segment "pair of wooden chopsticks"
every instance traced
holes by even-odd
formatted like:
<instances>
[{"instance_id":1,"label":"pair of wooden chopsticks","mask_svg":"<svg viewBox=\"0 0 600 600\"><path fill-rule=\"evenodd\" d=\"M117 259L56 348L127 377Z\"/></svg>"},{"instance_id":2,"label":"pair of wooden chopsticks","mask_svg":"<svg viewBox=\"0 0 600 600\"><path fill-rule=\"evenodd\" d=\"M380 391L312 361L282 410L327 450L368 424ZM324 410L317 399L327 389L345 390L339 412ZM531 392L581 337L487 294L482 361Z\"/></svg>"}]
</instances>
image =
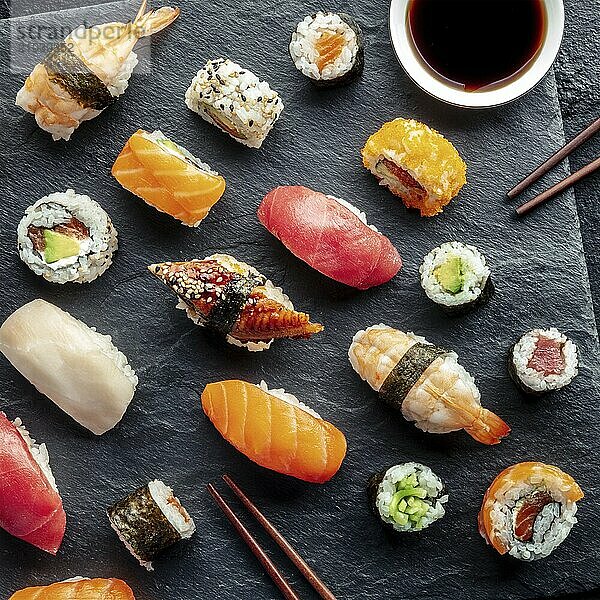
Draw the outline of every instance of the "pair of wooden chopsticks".
<instances>
[{"instance_id":1,"label":"pair of wooden chopsticks","mask_svg":"<svg viewBox=\"0 0 600 600\"><path fill-rule=\"evenodd\" d=\"M279 532L274 526L259 510L232 479L226 474L221 477L248 510L300 571L305 578L323 600L336 600L333 594L324 583L314 572L285 538ZM212 483L207 485L207 489L217 504L234 527L240 536L250 549L287 600L300 600L300 598L291 587L285 578L231 508Z\"/></svg>"},{"instance_id":2,"label":"pair of wooden chopsticks","mask_svg":"<svg viewBox=\"0 0 600 600\"><path fill-rule=\"evenodd\" d=\"M543 176L580 146L600 131L600 117L570 142L558 151L544 163L506 194L509 199L513 199L531 185ZM536 207L543 203L600 169L600 156L598 158L544 192L520 206L516 210L517 214L521 216L526 214Z\"/></svg>"}]
</instances>

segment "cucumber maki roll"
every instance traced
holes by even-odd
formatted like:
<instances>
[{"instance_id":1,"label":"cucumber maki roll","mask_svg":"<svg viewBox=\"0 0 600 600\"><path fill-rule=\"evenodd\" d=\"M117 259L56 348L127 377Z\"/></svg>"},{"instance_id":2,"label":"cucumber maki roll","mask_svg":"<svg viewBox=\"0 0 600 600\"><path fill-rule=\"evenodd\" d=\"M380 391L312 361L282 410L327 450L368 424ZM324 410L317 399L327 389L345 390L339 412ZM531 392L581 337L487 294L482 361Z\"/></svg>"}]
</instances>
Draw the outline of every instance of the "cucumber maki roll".
<instances>
[{"instance_id":1,"label":"cucumber maki roll","mask_svg":"<svg viewBox=\"0 0 600 600\"><path fill-rule=\"evenodd\" d=\"M131 554L149 571L153 570L152 562L157 555L180 540L190 538L196 530L193 520L174 495L172 489L159 480L154 480L133 492L109 508L107 514L112 527Z\"/></svg>"},{"instance_id":2,"label":"cucumber maki roll","mask_svg":"<svg viewBox=\"0 0 600 600\"><path fill-rule=\"evenodd\" d=\"M318 87L329 87L348 83L360 76L364 67L364 39L360 27L352 17L344 13L319 12L306 17L298 24L291 37L289 48L290 55L296 67Z\"/></svg>"},{"instance_id":3,"label":"cucumber maki roll","mask_svg":"<svg viewBox=\"0 0 600 600\"><path fill-rule=\"evenodd\" d=\"M431 251L425 258L420 268L421 285L429 298L450 314L464 314L475 307L485 303L490 297L493 291L491 272L484 257L476 247L454 241L445 243Z\"/></svg>"},{"instance_id":4,"label":"cucumber maki roll","mask_svg":"<svg viewBox=\"0 0 600 600\"><path fill-rule=\"evenodd\" d=\"M33 272L50 282L62 284L67 282L84 283L91 282L105 272L112 263L112 257L117 248L117 233L109 217L99 204L86 195L76 194L72 188L63 193L53 193L40 199L27 209L17 228L18 248L21 259Z\"/></svg>"},{"instance_id":5,"label":"cucumber maki roll","mask_svg":"<svg viewBox=\"0 0 600 600\"><path fill-rule=\"evenodd\" d=\"M444 485L440 478L427 466L414 462L410 462L397 465L371 477L368 486L368 496L372 510L385 526L402 533L409 532L417 532L428 527L443 517L445 513L444 505L448 500Z\"/></svg>"},{"instance_id":6,"label":"cucumber maki roll","mask_svg":"<svg viewBox=\"0 0 600 600\"><path fill-rule=\"evenodd\" d=\"M510 375L521 390L530 395L541 395L548 392L560 389L568 385L578 375L578 355L577 346L561 332L555 328L545 329L535 329L523 335L510 351L508 364Z\"/></svg>"}]
</instances>

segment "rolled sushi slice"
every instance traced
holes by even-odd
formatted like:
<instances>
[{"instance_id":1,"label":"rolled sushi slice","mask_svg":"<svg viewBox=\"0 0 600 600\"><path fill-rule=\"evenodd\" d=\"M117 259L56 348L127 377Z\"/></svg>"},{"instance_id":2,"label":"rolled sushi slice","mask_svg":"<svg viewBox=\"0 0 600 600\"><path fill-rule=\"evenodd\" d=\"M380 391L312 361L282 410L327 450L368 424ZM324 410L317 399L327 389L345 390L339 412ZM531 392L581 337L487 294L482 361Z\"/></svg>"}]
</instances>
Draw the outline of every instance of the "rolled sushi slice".
<instances>
[{"instance_id":1,"label":"rolled sushi slice","mask_svg":"<svg viewBox=\"0 0 600 600\"><path fill-rule=\"evenodd\" d=\"M56 555L64 537L66 525L66 517L63 506L49 462L48 452L45 444L38 444L30 436L19 418L12 422L0 411L0 526L10 534L51 554Z\"/></svg>"},{"instance_id":2,"label":"rolled sushi slice","mask_svg":"<svg viewBox=\"0 0 600 600\"><path fill-rule=\"evenodd\" d=\"M434 346L425 339L410 332L405 333L381 324L358 332L354 337L349 350L349 358L353 368L379 395L382 400L400 411L408 421L414 421L417 428L429 433L446 433L463 429L477 441L489 445L497 443L511 431L508 425L498 416L481 406L480 393L472 377L458 362L456 353Z\"/></svg>"},{"instance_id":3,"label":"rolled sushi slice","mask_svg":"<svg viewBox=\"0 0 600 600\"><path fill-rule=\"evenodd\" d=\"M214 254L203 259L184 262L168 262L150 265L147 269L179 296L180 301L177 307L186 311L188 317L198 325L209 328L224 337L230 343L255 352L269 348L275 338L307 339L324 329L322 325L311 323L309 315L295 311L292 304L281 288L276 287L254 268L226 254Z\"/></svg>"},{"instance_id":4,"label":"rolled sushi slice","mask_svg":"<svg viewBox=\"0 0 600 600\"><path fill-rule=\"evenodd\" d=\"M39 127L52 134L54 140L64 139L69 140L73 132L83 122L97 116L126 91L133 70L138 62L134 47L139 40L160 31L172 23L179 15L180 10L169 7L146 11L147 1L143 0L133 23L107 23L87 28L82 24L51 50L33 70L16 96L16 105L33 114Z\"/></svg>"},{"instance_id":5,"label":"rolled sushi slice","mask_svg":"<svg viewBox=\"0 0 600 600\"><path fill-rule=\"evenodd\" d=\"M253 73L228 59L209 60L193 79L185 95L186 104L189 109L199 114L203 119L219 128L235 140L249 147L260 148L275 123L279 118L284 107L282 100L266 81L262 81Z\"/></svg>"},{"instance_id":6,"label":"rolled sushi slice","mask_svg":"<svg viewBox=\"0 0 600 600\"><path fill-rule=\"evenodd\" d=\"M568 385L578 375L578 355L577 346L561 332L555 328L548 329L535 329L524 334L511 350L509 356L509 372L517 385L525 392L532 395L541 395L548 392L560 389Z\"/></svg>"},{"instance_id":7,"label":"rolled sushi slice","mask_svg":"<svg viewBox=\"0 0 600 600\"><path fill-rule=\"evenodd\" d=\"M263 380L258 386L238 379L207 384L202 394L202 405L205 413L222 436L238 450L258 465L312 483L326 483L337 473L345 456L347 446L345 437L335 426L321 418L319 414L282 389L269 389Z\"/></svg>"},{"instance_id":8,"label":"rolled sushi slice","mask_svg":"<svg viewBox=\"0 0 600 600\"><path fill-rule=\"evenodd\" d=\"M183 539L189 539L197 529L193 520L173 493L172 489L159 480L154 480L134 491L108 508L107 513L111 525L129 552L149 571L153 570L152 562L160 553Z\"/></svg>"},{"instance_id":9,"label":"rolled sushi slice","mask_svg":"<svg viewBox=\"0 0 600 600\"><path fill-rule=\"evenodd\" d=\"M417 121L398 118L385 124L368 139L362 151L363 163L377 178L381 185L388 187L392 193L400 197L408 208L414 208L420 211L421 216L433 216L441 212L446 205L455 197L466 182L466 166L454 146L438 132Z\"/></svg>"},{"instance_id":10,"label":"rolled sushi slice","mask_svg":"<svg viewBox=\"0 0 600 600\"><path fill-rule=\"evenodd\" d=\"M26 304L9 316L0 328L0 350L17 370L39 390L76 421L98 436L116 426L122 418L134 395L138 380L126 357L113 344L110 336L101 334L57 307L43 300L39 299Z\"/></svg>"},{"instance_id":11,"label":"rolled sushi slice","mask_svg":"<svg viewBox=\"0 0 600 600\"><path fill-rule=\"evenodd\" d=\"M425 258L420 268L421 284L426 294L432 301L441 306L450 314L461 314L488 301L493 291L491 273L485 258L476 247L454 241L445 243L431 251Z\"/></svg>"},{"instance_id":12,"label":"rolled sushi slice","mask_svg":"<svg viewBox=\"0 0 600 600\"><path fill-rule=\"evenodd\" d=\"M402 533L421 531L443 517L445 513L444 505L448 500L444 485L440 478L428 467L416 462L401 463L371 477L368 486L368 497L374 514L382 521L384 525Z\"/></svg>"},{"instance_id":13,"label":"rolled sushi slice","mask_svg":"<svg viewBox=\"0 0 600 600\"><path fill-rule=\"evenodd\" d=\"M123 187L133 193L158 210L166 213L188 226L195 227L206 217L212 207L222 197L226 186L225 179L182 147L169 139L160 131L148 132L140 129L131 136L112 167L112 174Z\"/></svg>"},{"instance_id":14,"label":"rolled sushi slice","mask_svg":"<svg viewBox=\"0 0 600 600\"><path fill-rule=\"evenodd\" d=\"M45 586L31 587L15 592L9 600L72 600L76 599L83 600L136 600L133 592L129 586L122 580L112 578L108 579L96 578L92 579L79 577Z\"/></svg>"},{"instance_id":15,"label":"rolled sushi slice","mask_svg":"<svg viewBox=\"0 0 600 600\"><path fill-rule=\"evenodd\" d=\"M359 25L351 16L344 13L320 12L305 17L297 26L291 37L289 48L290 55L296 67L317 86L327 87L348 83L360 76L364 67L364 38Z\"/></svg>"},{"instance_id":16,"label":"rolled sushi slice","mask_svg":"<svg viewBox=\"0 0 600 600\"><path fill-rule=\"evenodd\" d=\"M523 462L507 468L498 475L486 491L478 518L479 532L488 544L492 545L501 555L507 554L525 561L533 561L547 557L565 540L576 522L577 502L584 497L582 490L572 477L557 467L538 462Z\"/></svg>"},{"instance_id":17,"label":"rolled sushi slice","mask_svg":"<svg viewBox=\"0 0 600 600\"><path fill-rule=\"evenodd\" d=\"M346 201L314 191L302 186L280 186L268 193L259 205L258 214L259 221L294 254L321 273L335 280L362 290L385 283L398 273L402 264L401 257L388 238L367 223L366 215Z\"/></svg>"},{"instance_id":18,"label":"rolled sushi slice","mask_svg":"<svg viewBox=\"0 0 600 600\"><path fill-rule=\"evenodd\" d=\"M99 204L86 195L76 194L74 190L69 189L63 193L52 193L42 198L27 209L17 228L18 247L21 260L35 273L50 282L62 284L67 282L82 283L91 282L105 272L112 263L112 257L118 246L117 233L109 217Z\"/></svg>"}]
</instances>

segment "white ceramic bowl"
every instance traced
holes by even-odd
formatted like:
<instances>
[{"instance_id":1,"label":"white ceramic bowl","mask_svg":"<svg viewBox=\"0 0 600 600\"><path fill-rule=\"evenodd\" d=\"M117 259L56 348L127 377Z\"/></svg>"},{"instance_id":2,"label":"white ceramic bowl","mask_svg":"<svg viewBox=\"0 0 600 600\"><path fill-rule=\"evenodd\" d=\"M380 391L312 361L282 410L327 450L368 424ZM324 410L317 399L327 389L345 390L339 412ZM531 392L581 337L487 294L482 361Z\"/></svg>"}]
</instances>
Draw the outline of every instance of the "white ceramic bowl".
<instances>
[{"instance_id":1,"label":"white ceramic bowl","mask_svg":"<svg viewBox=\"0 0 600 600\"><path fill-rule=\"evenodd\" d=\"M492 90L477 92L468 92L447 84L430 72L418 55L414 47L409 29L407 11L411 0L392 0L390 8L390 33L393 46L399 61L407 73L416 84L431 95L447 103L468 108L484 108L500 105L514 100L527 93L542 79L552 66L560 48L564 29L564 6L562 0L543 0L547 16L546 33L541 48L532 64L519 76L505 85ZM506 43L510 43L509 37Z\"/></svg>"}]
</instances>

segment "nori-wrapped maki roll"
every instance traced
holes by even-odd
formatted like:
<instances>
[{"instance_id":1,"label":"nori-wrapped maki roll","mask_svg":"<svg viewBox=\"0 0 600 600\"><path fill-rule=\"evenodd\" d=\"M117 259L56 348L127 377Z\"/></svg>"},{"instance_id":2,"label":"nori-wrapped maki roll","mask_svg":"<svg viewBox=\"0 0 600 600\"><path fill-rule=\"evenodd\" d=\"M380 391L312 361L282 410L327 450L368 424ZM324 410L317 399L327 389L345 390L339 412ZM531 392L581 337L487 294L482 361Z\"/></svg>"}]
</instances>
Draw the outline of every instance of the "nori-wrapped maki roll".
<instances>
[{"instance_id":1,"label":"nori-wrapped maki roll","mask_svg":"<svg viewBox=\"0 0 600 600\"><path fill-rule=\"evenodd\" d=\"M461 315L487 302L493 293L493 287L490 270L486 263L485 257L473 246L454 241L445 243L431 251L425 258L420 268L421 284L427 296L451 315Z\"/></svg>"},{"instance_id":2,"label":"nori-wrapped maki roll","mask_svg":"<svg viewBox=\"0 0 600 600\"><path fill-rule=\"evenodd\" d=\"M318 87L331 87L349 83L360 76L364 67L364 38L359 25L351 16L344 13L318 12L306 17L298 24L291 37L289 48L290 55L296 67Z\"/></svg>"},{"instance_id":3,"label":"nori-wrapped maki roll","mask_svg":"<svg viewBox=\"0 0 600 600\"><path fill-rule=\"evenodd\" d=\"M194 522L177 498L173 495L173 491L160 480L154 480L133 492L109 508L107 512L112 527L131 554L148 570L152 570L152 562L159 553L181 540L191 537L195 530Z\"/></svg>"},{"instance_id":4,"label":"nori-wrapped maki roll","mask_svg":"<svg viewBox=\"0 0 600 600\"><path fill-rule=\"evenodd\" d=\"M447 502L448 498L442 481L430 468L419 463L410 462L396 465L371 477L368 484L367 492L370 505L374 513L382 522L385 526L399 532L417 532L427 527L444 516L445 512L443 505Z\"/></svg>"}]
</instances>

